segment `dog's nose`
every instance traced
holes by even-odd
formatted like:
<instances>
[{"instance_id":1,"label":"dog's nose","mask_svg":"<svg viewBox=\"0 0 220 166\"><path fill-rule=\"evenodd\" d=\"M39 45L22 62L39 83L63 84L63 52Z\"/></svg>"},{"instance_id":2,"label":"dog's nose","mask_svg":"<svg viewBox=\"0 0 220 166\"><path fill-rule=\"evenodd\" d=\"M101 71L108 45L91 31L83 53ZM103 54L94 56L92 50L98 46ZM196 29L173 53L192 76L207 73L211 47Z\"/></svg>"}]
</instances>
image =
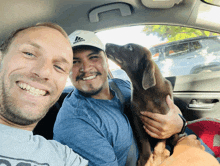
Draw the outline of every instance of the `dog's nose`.
<instances>
[{"instance_id":1,"label":"dog's nose","mask_svg":"<svg viewBox=\"0 0 220 166\"><path fill-rule=\"evenodd\" d=\"M107 54L111 53L115 53L115 47L113 46L116 46L110 43L107 43L105 47L106 48L106 52Z\"/></svg>"},{"instance_id":2,"label":"dog's nose","mask_svg":"<svg viewBox=\"0 0 220 166\"><path fill-rule=\"evenodd\" d=\"M112 48L116 48L117 45L110 43L106 43L105 47L106 45L106 49Z\"/></svg>"}]
</instances>

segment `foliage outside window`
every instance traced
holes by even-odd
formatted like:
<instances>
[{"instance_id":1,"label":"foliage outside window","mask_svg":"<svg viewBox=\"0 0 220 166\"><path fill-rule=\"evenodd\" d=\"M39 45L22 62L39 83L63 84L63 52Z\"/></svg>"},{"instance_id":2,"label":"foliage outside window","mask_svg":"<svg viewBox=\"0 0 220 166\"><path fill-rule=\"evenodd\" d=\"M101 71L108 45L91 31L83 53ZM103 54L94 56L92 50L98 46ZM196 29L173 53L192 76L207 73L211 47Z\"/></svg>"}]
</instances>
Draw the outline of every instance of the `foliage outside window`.
<instances>
[{"instance_id":1,"label":"foliage outside window","mask_svg":"<svg viewBox=\"0 0 220 166\"><path fill-rule=\"evenodd\" d=\"M167 39L169 43L170 42L186 39L195 37L204 36L215 36L219 34L208 31L205 31L197 29L185 27L176 26L158 25L148 25L144 27L143 32L145 32L147 36L148 35L152 34L162 39L162 40Z\"/></svg>"},{"instance_id":2,"label":"foliage outside window","mask_svg":"<svg viewBox=\"0 0 220 166\"><path fill-rule=\"evenodd\" d=\"M220 6L220 1L218 0L202 0L205 2L213 5Z\"/></svg>"}]
</instances>

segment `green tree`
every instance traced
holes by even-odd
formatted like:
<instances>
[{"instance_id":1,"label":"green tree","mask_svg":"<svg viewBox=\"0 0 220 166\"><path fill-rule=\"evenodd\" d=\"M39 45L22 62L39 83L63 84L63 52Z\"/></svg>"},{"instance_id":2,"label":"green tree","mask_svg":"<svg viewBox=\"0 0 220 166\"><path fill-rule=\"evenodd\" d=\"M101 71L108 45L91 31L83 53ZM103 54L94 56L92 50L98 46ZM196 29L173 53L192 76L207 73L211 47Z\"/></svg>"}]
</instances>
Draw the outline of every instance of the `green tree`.
<instances>
[{"instance_id":1,"label":"green tree","mask_svg":"<svg viewBox=\"0 0 220 166\"><path fill-rule=\"evenodd\" d=\"M191 38L201 36L210 36L217 35L219 34L208 31L205 31L197 29L184 27L176 26L158 25L148 25L144 27L143 31L148 35L152 34L157 36L163 40L166 39L170 42L184 39L189 38Z\"/></svg>"},{"instance_id":2,"label":"green tree","mask_svg":"<svg viewBox=\"0 0 220 166\"><path fill-rule=\"evenodd\" d=\"M213 0L203 0L208 3L213 3Z\"/></svg>"}]
</instances>

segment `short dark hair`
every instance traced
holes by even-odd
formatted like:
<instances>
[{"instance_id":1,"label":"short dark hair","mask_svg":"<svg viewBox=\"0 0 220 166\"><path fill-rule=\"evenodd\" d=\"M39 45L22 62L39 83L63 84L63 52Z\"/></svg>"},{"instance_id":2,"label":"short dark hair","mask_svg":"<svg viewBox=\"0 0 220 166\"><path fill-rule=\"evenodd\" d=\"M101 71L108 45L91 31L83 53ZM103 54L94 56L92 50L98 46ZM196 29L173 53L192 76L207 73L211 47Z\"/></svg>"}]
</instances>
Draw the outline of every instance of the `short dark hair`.
<instances>
[{"instance_id":1,"label":"short dark hair","mask_svg":"<svg viewBox=\"0 0 220 166\"><path fill-rule=\"evenodd\" d=\"M73 52L73 54L79 52L86 50L85 51L91 50L97 53L98 53L103 50L100 50L102 49L93 46L83 45L79 45L81 46L76 46L72 48Z\"/></svg>"},{"instance_id":2,"label":"short dark hair","mask_svg":"<svg viewBox=\"0 0 220 166\"><path fill-rule=\"evenodd\" d=\"M12 42L17 35L18 33L22 31L30 28L43 26L52 28L58 30L63 36L69 40L67 33L64 30L64 29L57 24L49 22L44 22L46 23L38 23L34 25L20 28L12 32L7 39L3 41L3 42L0 46L0 50L4 55L7 52Z\"/></svg>"}]
</instances>

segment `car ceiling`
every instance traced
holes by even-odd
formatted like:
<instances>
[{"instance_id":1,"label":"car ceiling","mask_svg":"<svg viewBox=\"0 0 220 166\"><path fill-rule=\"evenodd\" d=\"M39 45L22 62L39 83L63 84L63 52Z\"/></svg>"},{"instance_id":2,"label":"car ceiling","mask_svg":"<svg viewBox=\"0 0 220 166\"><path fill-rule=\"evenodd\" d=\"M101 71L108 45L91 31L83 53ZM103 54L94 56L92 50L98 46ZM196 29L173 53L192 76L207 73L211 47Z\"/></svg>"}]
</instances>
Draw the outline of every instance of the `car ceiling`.
<instances>
[{"instance_id":1,"label":"car ceiling","mask_svg":"<svg viewBox=\"0 0 220 166\"><path fill-rule=\"evenodd\" d=\"M179 4L177 4L170 8L161 8L161 6L155 8L151 8L144 6L141 0L69 0L0 0L0 16L1 14L0 23L0 39L1 41L12 31L20 27L34 24L38 22L48 22L48 21L57 23L63 27L69 35L71 33L77 29L90 30L98 32L99 31L111 28L130 25L151 24L168 24L188 26L193 27L197 27L220 33L220 19L216 18L220 15L220 7L210 5L199 0L184 0ZM119 6L126 7L130 10L120 12L120 10L115 8L115 6ZM94 12L96 13L97 11L101 12L97 14L98 18L95 18Z\"/></svg>"}]
</instances>

